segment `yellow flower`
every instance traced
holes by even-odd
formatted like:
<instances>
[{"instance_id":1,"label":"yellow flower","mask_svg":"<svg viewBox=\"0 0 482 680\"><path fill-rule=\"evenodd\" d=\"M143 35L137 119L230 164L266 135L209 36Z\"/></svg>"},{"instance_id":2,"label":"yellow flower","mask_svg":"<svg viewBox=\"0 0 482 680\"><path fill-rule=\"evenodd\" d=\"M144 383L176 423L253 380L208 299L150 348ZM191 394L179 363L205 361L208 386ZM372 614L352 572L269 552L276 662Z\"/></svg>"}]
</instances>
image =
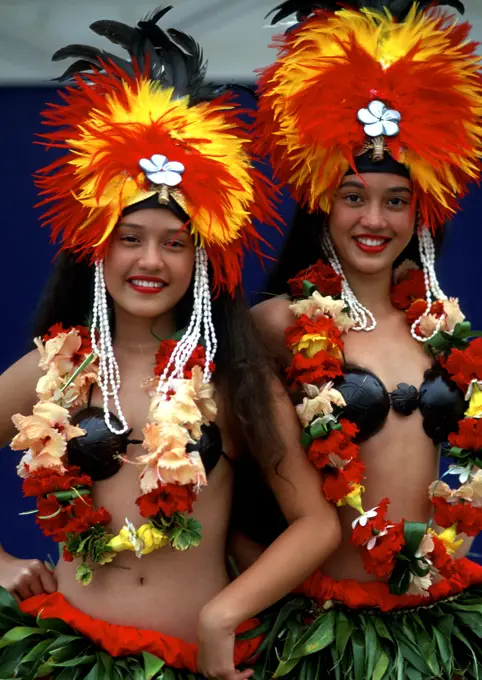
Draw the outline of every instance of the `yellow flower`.
<instances>
[{"instance_id":1,"label":"yellow flower","mask_svg":"<svg viewBox=\"0 0 482 680\"><path fill-rule=\"evenodd\" d=\"M326 334L311 334L309 333L302 336L302 338L294 345L293 350L297 352L302 352L303 350L308 358L313 358L319 351L323 350L328 352L336 358L340 359L342 358L342 354L339 348L335 344L334 346Z\"/></svg>"},{"instance_id":2,"label":"yellow flower","mask_svg":"<svg viewBox=\"0 0 482 680\"><path fill-rule=\"evenodd\" d=\"M478 383L474 383L472 389L469 403L469 407L465 414L467 417L482 418L482 391Z\"/></svg>"},{"instance_id":3,"label":"yellow flower","mask_svg":"<svg viewBox=\"0 0 482 680\"><path fill-rule=\"evenodd\" d=\"M364 514L362 503L362 496L365 491L365 487L360 484L355 484L353 487L351 492L337 502L337 506L339 507L347 505L358 511L360 514Z\"/></svg>"},{"instance_id":4,"label":"yellow flower","mask_svg":"<svg viewBox=\"0 0 482 680\"><path fill-rule=\"evenodd\" d=\"M456 540L457 534L457 522L437 535L433 530L429 530L429 533L438 537L438 539L442 541L449 555L453 555L460 547L463 543L463 539Z\"/></svg>"},{"instance_id":5,"label":"yellow flower","mask_svg":"<svg viewBox=\"0 0 482 680\"><path fill-rule=\"evenodd\" d=\"M108 545L116 553L128 550L136 553L138 557L149 554L154 551L165 546L168 542L168 538L164 532L147 523L143 525L136 530L131 526L125 526L120 530L119 534L111 539ZM136 545L132 542L135 541Z\"/></svg>"},{"instance_id":6,"label":"yellow flower","mask_svg":"<svg viewBox=\"0 0 482 680\"><path fill-rule=\"evenodd\" d=\"M125 525L120 531L118 535L112 538L107 545L113 550L117 553L127 550L134 552L135 550L134 546L130 540L130 533L128 528Z\"/></svg>"},{"instance_id":7,"label":"yellow flower","mask_svg":"<svg viewBox=\"0 0 482 680\"><path fill-rule=\"evenodd\" d=\"M144 544L142 551L142 555L146 555L168 544L168 537L164 532L148 523L143 525L137 530L137 534Z\"/></svg>"}]
</instances>

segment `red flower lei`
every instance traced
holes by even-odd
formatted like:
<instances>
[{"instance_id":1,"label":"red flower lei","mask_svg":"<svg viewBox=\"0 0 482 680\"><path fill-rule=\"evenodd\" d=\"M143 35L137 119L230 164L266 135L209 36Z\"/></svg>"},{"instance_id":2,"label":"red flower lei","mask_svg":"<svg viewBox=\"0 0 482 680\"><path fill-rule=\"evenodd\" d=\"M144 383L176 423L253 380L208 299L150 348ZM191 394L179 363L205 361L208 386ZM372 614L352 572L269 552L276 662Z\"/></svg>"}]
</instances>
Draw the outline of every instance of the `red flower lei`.
<instances>
[{"instance_id":1,"label":"red flower lei","mask_svg":"<svg viewBox=\"0 0 482 680\"><path fill-rule=\"evenodd\" d=\"M469 414L459 422L459 431L448 436L452 448L446 452L461 467L470 470L469 480L454 493L444 484L432 484L430 491L435 523L447 529L437 537L428 526L422 534L419 526L409 522L390 523L386 516L390 499L383 499L375 509L365 512L362 505L363 485L365 467L358 457L359 448L354 441L357 431L356 426L343 417L343 408L332 404L332 414L326 417L326 411L320 410L307 422L305 411L305 402L297 408L304 427L303 439L309 460L323 475L322 487L326 498L337 505L349 505L361 515L353 522L352 542L360 548L365 570L381 579L397 579L393 592L401 594L407 591L413 575L429 574L429 565L433 565L443 575L450 574L451 553L456 549L455 536L460 533L474 535L482 529L482 474L472 472L482 466L482 420ZM318 390L330 389L329 381L343 374L343 343L339 325L346 328L343 305L337 304L341 291L341 279L329 265L319 262L290 280L293 297L298 298L291 307L297 318L295 324L286 330L286 342L294 357L286 373L289 384L294 390L304 385L319 385ZM465 393L472 384L475 395L468 408L482 410L482 338L470 341L470 323L457 323L450 332L440 332L426 343L433 357ZM416 269L408 269L392 290L392 302L395 307L405 311L410 325L427 311L423 273ZM408 547L414 543L406 537L416 534L418 543L431 546L431 550L421 555ZM435 301L430 308L430 315L441 319L445 311L443 302ZM410 572L404 574L397 557L401 552ZM325 426L319 427L320 419L325 418Z\"/></svg>"},{"instance_id":2,"label":"red flower lei","mask_svg":"<svg viewBox=\"0 0 482 680\"><path fill-rule=\"evenodd\" d=\"M29 418L13 416L19 432L12 443L13 450L28 450L19 466L19 473L23 478L23 496L37 498L36 521L44 534L63 544L63 557L68 561L79 558L83 561L77 570L77 578L86 585L92 578L92 563L101 565L112 560L116 553L115 540L119 541L108 527L112 517L105 508L95 509L91 493L94 481L77 467L70 466L66 460L67 440L72 437L82 436L82 432L69 432L68 414L61 403L61 392L59 388L52 399L53 413L61 414L64 420L53 423L45 421L46 435L39 441L29 439ZM201 538L199 522L187 516L192 514L197 492L193 483L167 483L159 479L154 489L140 495L136 500L140 515L148 519L148 524L143 526L145 536L147 531L147 543L134 533L131 538L138 545L120 545L119 550L136 548L143 555L169 542L173 548L183 550L199 544ZM43 338L44 345L37 341L48 377L53 363L52 377L58 373L58 366L68 364L75 373L73 378L84 386L86 372L90 372L90 383L94 382L97 366L92 350L89 331L83 327L63 328L61 324L55 324ZM161 342L156 358L155 375L161 376L178 341L166 340ZM185 368L184 378L192 381L194 368L204 369L205 353L203 346L197 346ZM51 405L45 401L38 404L44 411L36 410L30 420L45 416L45 408ZM60 446L57 459L48 453L50 441ZM63 384L72 382L72 376L63 376ZM47 467L42 457L46 451L49 456Z\"/></svg>"}]
</instances>

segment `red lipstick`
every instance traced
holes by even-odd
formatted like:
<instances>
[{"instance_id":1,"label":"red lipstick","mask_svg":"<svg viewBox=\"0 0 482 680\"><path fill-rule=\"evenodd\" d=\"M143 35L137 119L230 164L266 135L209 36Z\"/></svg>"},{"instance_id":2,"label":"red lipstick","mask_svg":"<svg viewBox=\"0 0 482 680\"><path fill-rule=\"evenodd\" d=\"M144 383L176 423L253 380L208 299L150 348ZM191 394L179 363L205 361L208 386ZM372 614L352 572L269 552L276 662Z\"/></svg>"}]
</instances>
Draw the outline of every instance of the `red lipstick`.
<instances>
[{"instance_id":1,"label":"red lipstick","mask_svg":"<svg viewBox=\"0 0 482 680\"><path fill-rule=\"evenodd\" d=\"M167 283L158 277L148 276L134 276L129 278L128 282L132 289L141 294L150 295L157 294L163 290L167 284Z\"/></svg>"},{"instance_id":2,"label":"red lipstick","mask_svg":"<svg viewBox=\"0 0 482 680\"><path fill-rule=\"evenodd\" d=\"M380 236L376 236L372 234L357 234L353 239L357 247L364 252L370 254L378 254L384 251L391 239L387 237ZM365 242L358 240L362 238Z\"/></svg>"}]
</instances>

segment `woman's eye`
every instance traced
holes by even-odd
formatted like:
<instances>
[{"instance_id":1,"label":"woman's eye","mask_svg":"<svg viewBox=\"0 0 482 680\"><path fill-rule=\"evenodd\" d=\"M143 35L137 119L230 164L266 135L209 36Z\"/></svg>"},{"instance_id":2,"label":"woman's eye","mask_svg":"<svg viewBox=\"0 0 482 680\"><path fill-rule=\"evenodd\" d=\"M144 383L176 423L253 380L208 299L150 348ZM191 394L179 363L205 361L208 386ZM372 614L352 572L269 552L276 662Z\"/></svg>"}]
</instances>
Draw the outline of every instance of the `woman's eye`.
<instances>
[{"instance_id":1,"label":"woman's eye","mask_svg":"<svg viewBox=\"0 0 482 680\"><path fill-rule=\"evenodd\" d=\"M389 200L389 204L393 207L401 207L407 205L408 205L407 201L399 197L394 197Z\"/></svg>"},{"instance_id":2,"label":"woman's eye","mask_svg":"<svg viewBox=\"0 0 482 680\"><path fill-rule=\"evenodd\" d=\"M121 241L123 242L130 243L136 243L138 242L138 238L136 236L132 235L124 235L121 237Z\"/></svg>"},{"instance_id":3,"label":"woman's eye","mask_svg":"<svg viewBox=\"0 0 482 680\"><path fill-rule=\"evenodd\" d=\"M176 240L165 241L164 245L169 248L182 248L184 247L184 243L180 241Z\"/></svg>"},{"instance_id":4,"label":"woman's eye","mask_svg":"<svg viewBox=\"0 0 482 680\"><path fill-rule=\"evenodd\" d=\"M359 195L355 194L346 194L344 198L347 202L352 203L357 203L361 201L361 197Z\"/></svg>"}]
</instances>

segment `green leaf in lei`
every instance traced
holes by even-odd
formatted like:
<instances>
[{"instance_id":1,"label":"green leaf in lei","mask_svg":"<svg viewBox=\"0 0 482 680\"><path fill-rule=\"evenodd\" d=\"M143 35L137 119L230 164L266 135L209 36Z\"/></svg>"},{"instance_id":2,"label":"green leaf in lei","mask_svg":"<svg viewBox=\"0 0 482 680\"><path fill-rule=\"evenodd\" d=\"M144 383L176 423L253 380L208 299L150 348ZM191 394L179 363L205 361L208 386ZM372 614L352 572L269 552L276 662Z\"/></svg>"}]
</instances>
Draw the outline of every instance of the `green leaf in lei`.
<instances>
[{"instance_id":1,"label":"green leaf in lei","mask_svg":"<svg viewBox=\"0 0 482 680\"><path fill-rule=\"evenodd\" d=\"M198 521L190 517L183 516L181 513L175 513L175 523L169 534L169 541L174 549L184 551L192 547L197 547L202 540L201 525Z\"/></svg>"}]
</instances>

